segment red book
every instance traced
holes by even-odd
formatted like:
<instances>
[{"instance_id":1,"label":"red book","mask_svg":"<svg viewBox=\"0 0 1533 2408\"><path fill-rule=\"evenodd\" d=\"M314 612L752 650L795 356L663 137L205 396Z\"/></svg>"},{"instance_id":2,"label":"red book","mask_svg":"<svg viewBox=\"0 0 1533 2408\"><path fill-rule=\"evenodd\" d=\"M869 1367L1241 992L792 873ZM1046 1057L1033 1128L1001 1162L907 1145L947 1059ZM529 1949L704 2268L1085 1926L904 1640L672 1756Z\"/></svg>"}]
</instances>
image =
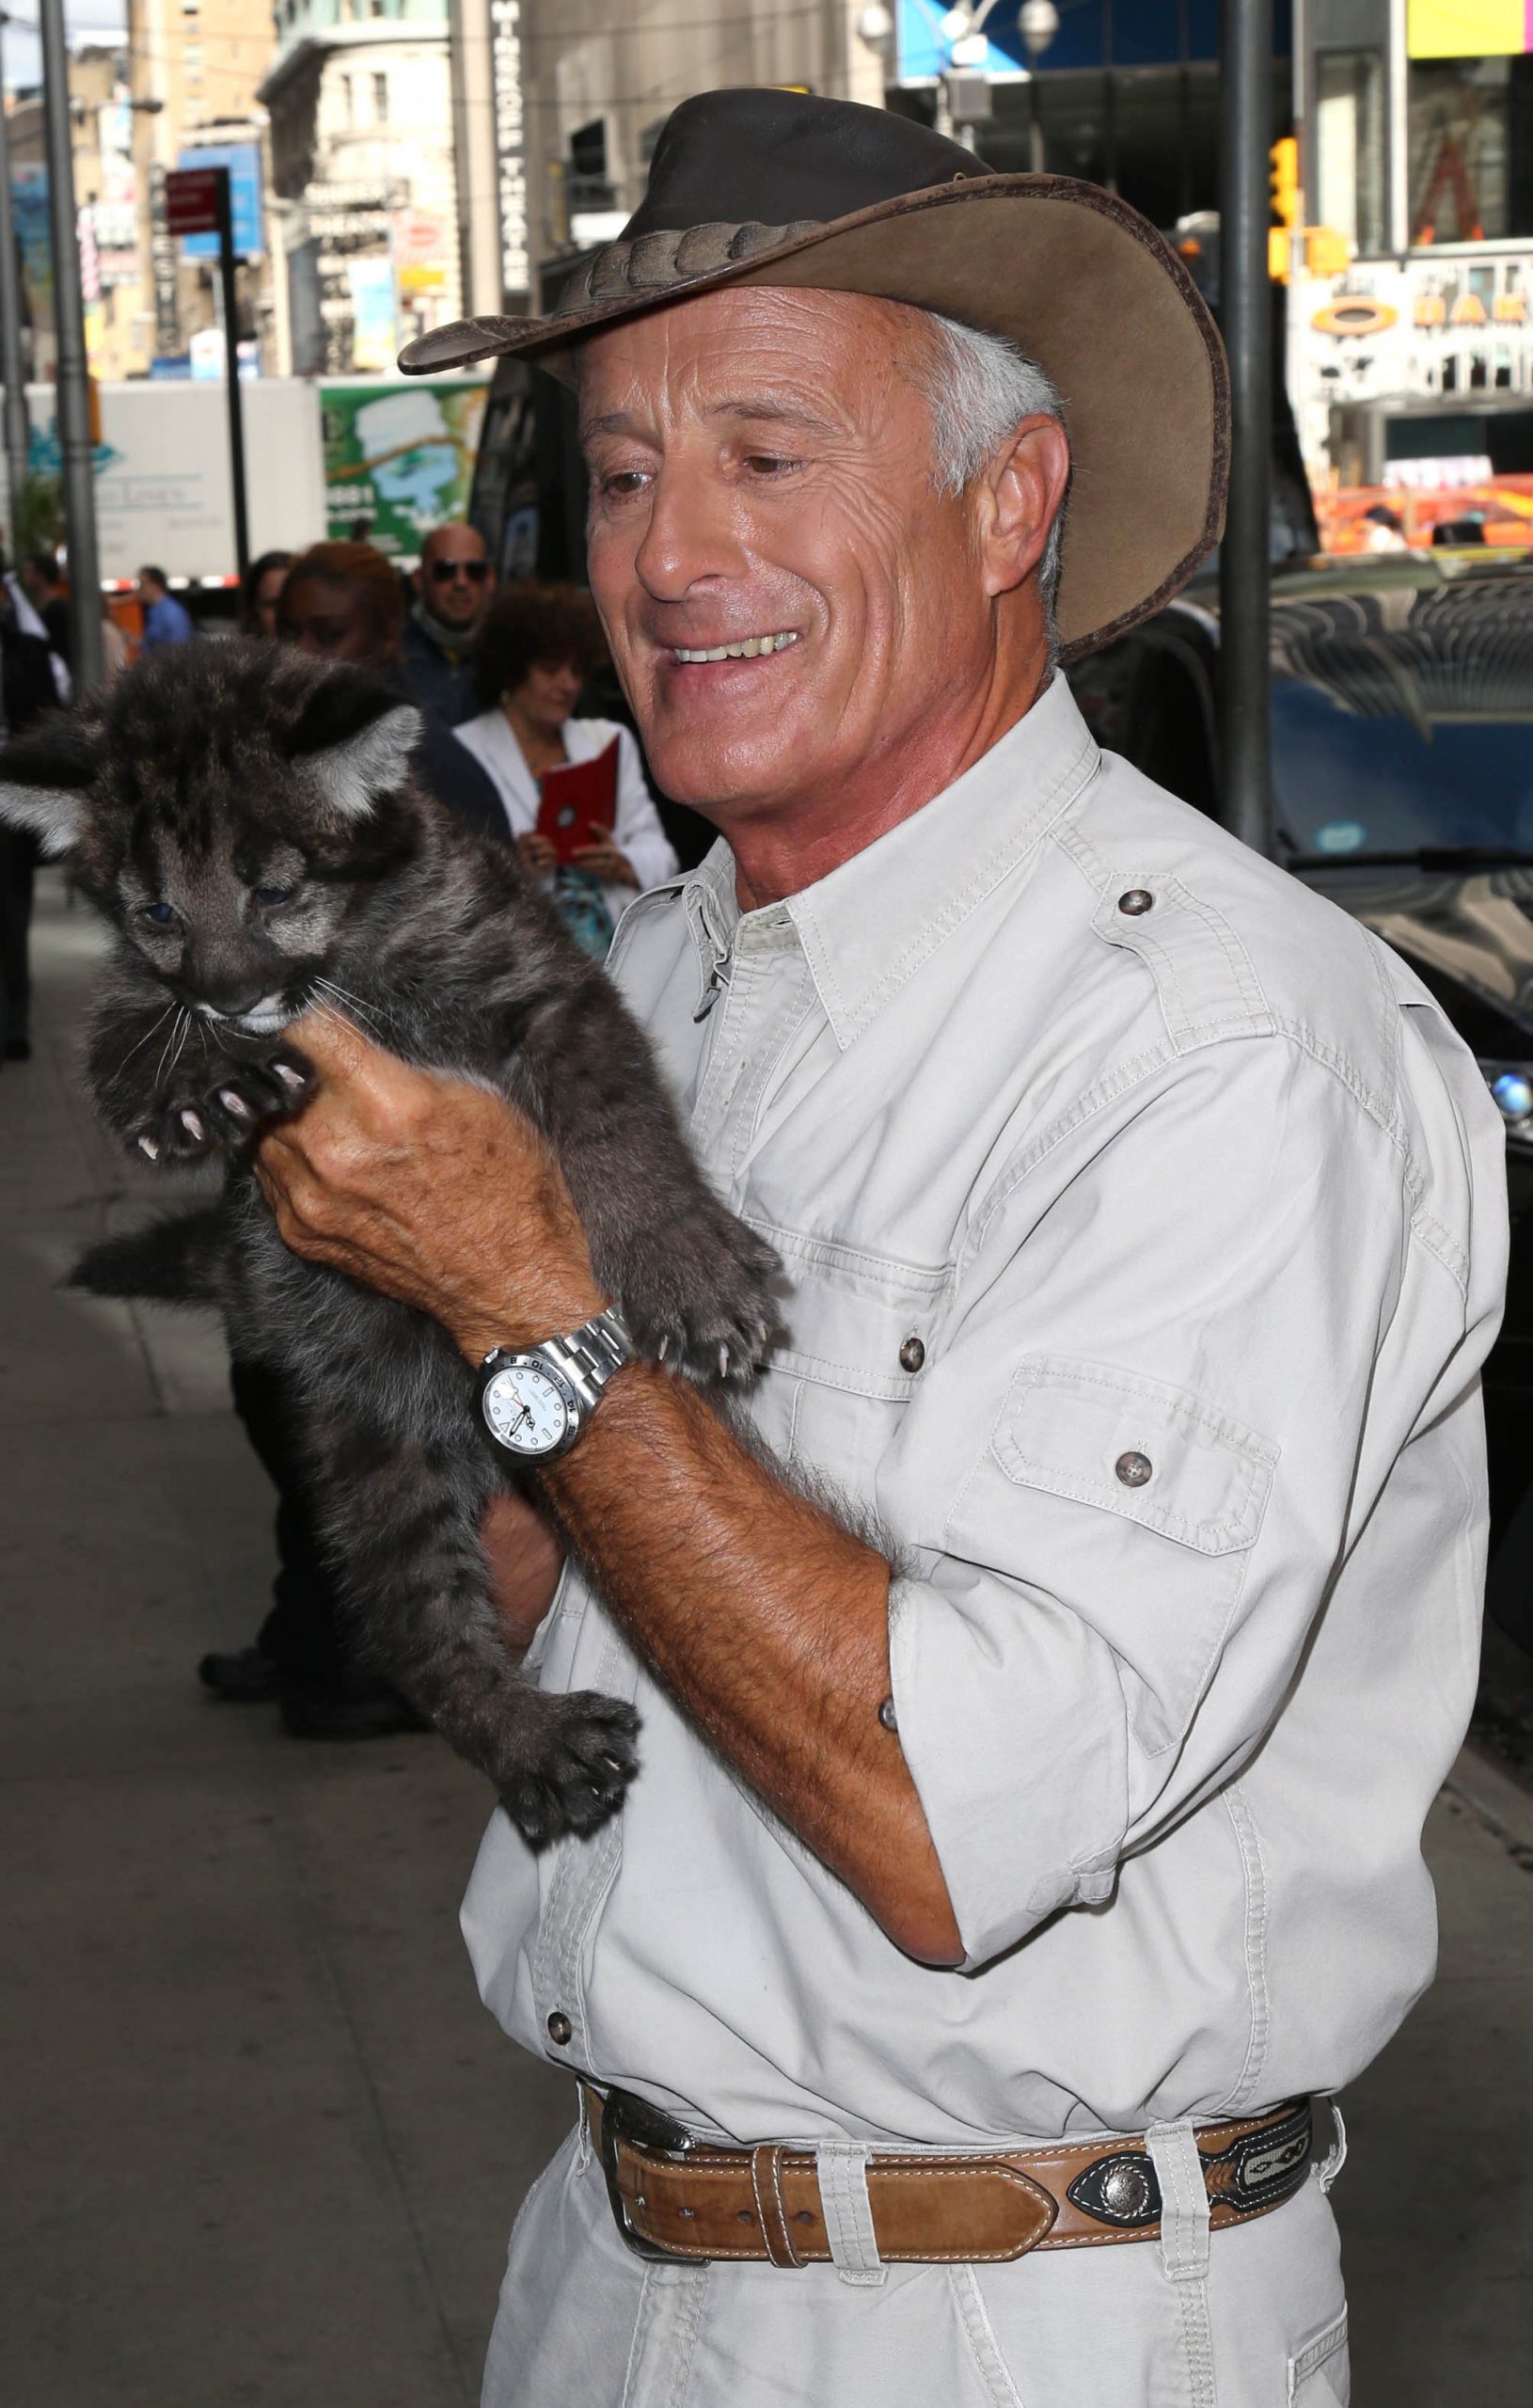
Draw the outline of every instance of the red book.
<instances>
[{"instance_id":1,"label":"red book","mask_svg":"<svg viewBox=\"0 0 1533 2408\"><path fill-rule=\"evenodd\" d=\"M615 828L619 739L615 735L604 751L591 760L557 766L544 772L540 782L540 805L535 831L552 843L561 865L567 864L577 851L600 840L595 831L611 832Z\"/></svg>"}]
</instances>

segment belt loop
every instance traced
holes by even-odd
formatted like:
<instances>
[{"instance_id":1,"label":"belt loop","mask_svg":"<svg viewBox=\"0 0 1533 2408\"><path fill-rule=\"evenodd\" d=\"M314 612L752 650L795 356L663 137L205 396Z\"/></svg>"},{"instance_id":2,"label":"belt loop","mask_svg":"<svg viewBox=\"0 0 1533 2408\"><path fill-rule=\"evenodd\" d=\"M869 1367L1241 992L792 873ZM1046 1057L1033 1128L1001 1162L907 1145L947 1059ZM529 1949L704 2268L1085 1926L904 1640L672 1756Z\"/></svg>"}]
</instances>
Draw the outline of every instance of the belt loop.
<instances>
[{"instance_id":1,"label":"belt loop","mask_svg":"<svg viewBox=\"0 0 1533 2408\"><path fill-rule=\"evenodd\" d=\"M867 2183L868 2146L861 2142L840 2139L818 2141L815 2146L816 2172L831 2259L844 2282L864 2288L883 2285L888 2274L878 2254Z\"/></svg>"},{"instance_id":2,"label":"belt loop","mask_svg":"<svg viewBox=\"0 0 1533 2408\"><path fill-rule=\"evenodd\" d=\"M1192 2120L1154 2127L1146 2135L1146 2147L1158 2175L1162 2196L1161 2246L1162 2268L1178 2299L1189 2378L1188 2408L1217 2408L1207 2284L1209 2253L1210 2210L1204 2168Z\"/></svg>"},{"instance_id":3,"label":"belt loop","mask_svg":"<svg viewBox=\"0 0 1533 2408\"><path fill-rule=\"evenodd\" d=\"M798 2268L802 2262L795 2251L782 2188L782 2162L786 2152L783 2145L767 2143L753 2147L751 2156L751 2177L759 2222L769 2260L774 2266L785 2269Z\"/></svg>"}]
</instances>

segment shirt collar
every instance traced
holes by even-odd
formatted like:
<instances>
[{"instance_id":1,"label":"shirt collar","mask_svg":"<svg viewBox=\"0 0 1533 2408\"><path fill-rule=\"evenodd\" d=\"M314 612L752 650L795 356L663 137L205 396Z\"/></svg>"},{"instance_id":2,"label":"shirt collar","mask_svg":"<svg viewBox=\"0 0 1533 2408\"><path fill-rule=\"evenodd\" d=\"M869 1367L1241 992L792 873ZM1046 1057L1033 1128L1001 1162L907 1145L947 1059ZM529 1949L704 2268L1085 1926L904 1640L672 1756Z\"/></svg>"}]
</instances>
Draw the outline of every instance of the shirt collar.
<instances>
[{"instance_id":1,"label":"shirt collar","mask_svg":"<svg viewBox=\"0 0 1533 2408\"><path fill-rule=\"evenodd\" d=\"M829 875L782 903L742 915L735 895L733 854L721 838L694 871L642 898L630 911L662 894L681 895L700 967L700 1018L727 981L731 956L759 929L766 940L787 915L798 938L837 1045L845 1052L888 1001L1023 859L1094 774L1100 756L1064 678L1057 674L1021 720L946 790Z\"/></svg>"}]
</instances>

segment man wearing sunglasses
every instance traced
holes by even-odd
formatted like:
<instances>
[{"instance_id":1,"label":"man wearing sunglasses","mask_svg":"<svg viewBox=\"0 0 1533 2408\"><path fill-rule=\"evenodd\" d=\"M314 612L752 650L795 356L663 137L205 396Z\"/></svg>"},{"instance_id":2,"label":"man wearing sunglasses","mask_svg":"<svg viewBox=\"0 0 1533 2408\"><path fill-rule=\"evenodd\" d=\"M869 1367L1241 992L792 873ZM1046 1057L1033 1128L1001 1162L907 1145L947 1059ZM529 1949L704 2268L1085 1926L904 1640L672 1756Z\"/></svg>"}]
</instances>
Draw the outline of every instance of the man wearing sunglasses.
<instances>
[{"instance_id":1,"label":"man wearing sunglasses","mask_svg":"<svg viewBox=\"0 0 1533 2408\"><path fill-rule=\"evenodd\" d=\"M416 598L403 636L403 667L412 698L439 723L451 728L473 716L480 707L472 688L472 657L496 579L482 535L467 524L450 523L427 535L416 578Z\"/></svg>"}]
</instances>

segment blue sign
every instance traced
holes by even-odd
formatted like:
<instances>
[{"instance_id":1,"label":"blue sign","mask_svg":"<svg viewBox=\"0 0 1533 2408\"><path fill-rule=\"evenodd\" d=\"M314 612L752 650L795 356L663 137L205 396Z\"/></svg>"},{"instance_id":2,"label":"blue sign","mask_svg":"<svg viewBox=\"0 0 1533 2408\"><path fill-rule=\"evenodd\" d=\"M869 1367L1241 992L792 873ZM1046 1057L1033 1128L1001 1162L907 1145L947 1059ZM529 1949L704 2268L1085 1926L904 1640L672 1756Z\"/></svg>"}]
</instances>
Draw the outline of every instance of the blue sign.
<instances>
[{"instance_id":1,"label":"blue sign","mask_svg":"<svg viewBox=\"0 0 1533 2408\"><path fill-rule=\"evenodd\" d=\"M242 145L213 145L185 149L179 154L178 166L182 169L227 167L229 173L233 247L236 256L254 258L264 254L260 146L254 143ZM212 233L184 237L182 249L185 258L216 260L218 249L217 235Z\"/></svg>"},{"instance_id":2,"label":"blue sign","mask_svg":"<svg viewBox=\"0 0 1533 2408\"><path fill-rule=\"evenodd\" d=\"M1184 24L1188 63L1214 61L1218 55L1218 0L1187 0L1184 19L1181 0L1120 0L1111 8L1100 0L1058 0L1059 29L1037 61L1040 71L1101 71L1108 62L1115 69L1177 65ZM950 0L895 0L898 82L926 82L951 69L954 34L943 23L952 14ZM992 76L1014 76L1029 63L1019 29L1018 0L999 0L986 19L987 55L981 71ZM1287 56L1291 47L1290 0L1274 0L1274 54ZM979 12L976 4L967 10L971 18Z\"/></svg>"}]
</instances>

